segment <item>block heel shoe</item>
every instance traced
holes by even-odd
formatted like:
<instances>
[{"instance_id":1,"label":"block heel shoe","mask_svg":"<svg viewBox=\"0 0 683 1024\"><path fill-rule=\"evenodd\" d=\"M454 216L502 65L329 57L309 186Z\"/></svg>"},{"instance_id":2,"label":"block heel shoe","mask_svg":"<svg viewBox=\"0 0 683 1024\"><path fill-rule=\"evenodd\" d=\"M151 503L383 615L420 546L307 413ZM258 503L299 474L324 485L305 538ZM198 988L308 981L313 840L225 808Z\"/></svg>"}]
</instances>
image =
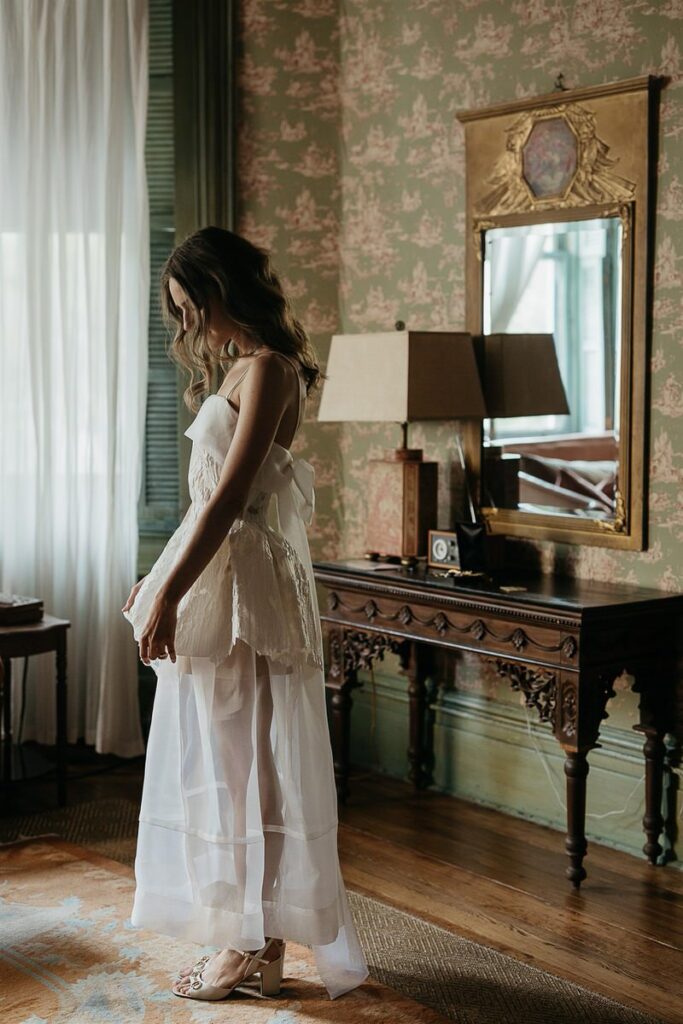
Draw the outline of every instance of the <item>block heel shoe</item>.
<instances>
[{"instance_id":1,"label":"block heel shoe","mask_svg":"<svg viewBox=\"0 0 683 1024\"><path fill-rule=\"evenodd\" d=\"M203 979L203 972L210 957L206 956L199 959L189 974L179 982L189 984L189 991L180 993L175 987L171 990L179 997L213 1001L225 999L249 978L259 974L261 995L271 997L280 995L284 962L285 942L272 937L256 952L236 950L245 960L242 974L234 984L228 987L215 986ZM277 947L281 951L279 956L271 960L266 959L265 953Z\"/></svg>"},{"instance_id":2,"label":"block heel shoe","mask_svg":"<svg viewBox=\"0 0 683 1024\"><path fill-rule=\"evenodd\" d=\"M261 995L271 997L280 995L284 963L284 949L282 953L277 959L262 965L260 971Z\"/></svg>"}]
</instances>

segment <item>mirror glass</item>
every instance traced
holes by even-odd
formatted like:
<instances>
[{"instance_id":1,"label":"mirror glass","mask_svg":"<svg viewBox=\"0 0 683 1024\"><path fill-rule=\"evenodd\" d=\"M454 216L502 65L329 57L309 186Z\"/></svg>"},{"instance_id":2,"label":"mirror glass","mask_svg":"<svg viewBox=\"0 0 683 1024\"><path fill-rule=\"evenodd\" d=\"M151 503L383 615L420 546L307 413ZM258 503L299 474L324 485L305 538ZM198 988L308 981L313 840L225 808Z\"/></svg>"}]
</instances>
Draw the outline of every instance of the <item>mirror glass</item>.
<instances>
[{"instance_id":1,"label":"mirror glass","mask_svg":"<svg viewBox=\"0 0 683 1024\"><path fill-rule=\"evenodd\" d=\"M536 355L528 367L514 367L528 382L529 415L497 416L484 422L483 501L492 507L608 520L615 516L619 441L622 260L622 223L617 216L491 228L484 233L483 298L484 334L550 334L548 356L553 366L541 365ZM548 374L559 372L567 401L555 401L553 411L547 412ZM546 409L539 415L534 402L541 408L544 390ZM506 358L515 358L514 347Z\"/></svg>"}]
</instances>

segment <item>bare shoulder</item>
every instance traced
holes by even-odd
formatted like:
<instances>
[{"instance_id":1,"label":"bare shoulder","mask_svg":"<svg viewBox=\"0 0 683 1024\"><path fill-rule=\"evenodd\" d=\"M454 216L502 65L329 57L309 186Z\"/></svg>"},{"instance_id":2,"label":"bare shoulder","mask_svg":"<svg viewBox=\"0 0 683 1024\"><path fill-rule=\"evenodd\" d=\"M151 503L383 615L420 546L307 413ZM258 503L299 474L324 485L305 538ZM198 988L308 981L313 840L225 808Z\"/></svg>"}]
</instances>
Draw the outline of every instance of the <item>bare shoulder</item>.
<instances>
[{"instance_id":1,"label":"bare shoulder","mask_svg":"<svg viewBox=\"0 0 683 1024\"><path fill-rule=\"evenodd\" d=\"M269 350L255 358L252 374L264 384L275 385L279 383L286 384L297 374L291 360L275 350Z\"/></svg>"}]
</instances>

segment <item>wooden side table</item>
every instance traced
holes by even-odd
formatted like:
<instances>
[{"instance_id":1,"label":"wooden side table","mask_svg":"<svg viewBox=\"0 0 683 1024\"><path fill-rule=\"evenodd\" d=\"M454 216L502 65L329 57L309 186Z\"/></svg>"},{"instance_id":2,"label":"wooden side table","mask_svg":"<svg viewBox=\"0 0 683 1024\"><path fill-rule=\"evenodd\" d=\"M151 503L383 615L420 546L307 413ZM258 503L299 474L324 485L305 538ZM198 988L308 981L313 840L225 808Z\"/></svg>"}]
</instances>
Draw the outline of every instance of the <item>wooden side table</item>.
<instances>
[{"instance_id":1,"label":"wooden side table","mask_svg":"<svg viewBox=\"0 0 683 1024\"><path fill-rule=\"evenodd\" d=\"M7 785L12 779L12 696L11 659L55 651L56 657L57 764L57 780L58 802L60 806L66 805L66 758L67 748L66 725L67 695L66 668L66 630L71 626L69 621L46 615L41 620L32 624L0 627L0 651L3 729L2 756L2 781Z\"/></svg>"}]
</instances>

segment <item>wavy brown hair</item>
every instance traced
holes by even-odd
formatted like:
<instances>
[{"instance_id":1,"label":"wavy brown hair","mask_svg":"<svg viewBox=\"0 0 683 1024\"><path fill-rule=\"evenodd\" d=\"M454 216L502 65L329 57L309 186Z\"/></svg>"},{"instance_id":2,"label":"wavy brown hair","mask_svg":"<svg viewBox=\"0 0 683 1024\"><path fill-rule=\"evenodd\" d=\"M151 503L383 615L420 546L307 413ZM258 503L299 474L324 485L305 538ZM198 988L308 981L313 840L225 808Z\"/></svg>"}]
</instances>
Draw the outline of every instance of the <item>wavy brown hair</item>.
<instances>
[{"instance_id":1,"label":"wavy brown hair","mask_svg":"<svg viewBox=\"0 0 683 1024\"><path fill-rule=\"evenodd\" d=\"M267 252L231 231L216 227L206 227L189 236L172 251L161 272L161 303L164 320L174 333L168 355L186 371L190 379L184 394L185 405L196 412L202 397L210 391L212 374L216 368L228 369L234 361L227 353L227 347L218 355L206 343L209 305L219 301L229 317L254 341L297 358L302 366L308 393L324 377L306 331L296 318ZM180 284L194 305L197 315L190 329L184 331L182 313L174 303L168 287L172 277Z\"/></svg>"}]
</instances>

